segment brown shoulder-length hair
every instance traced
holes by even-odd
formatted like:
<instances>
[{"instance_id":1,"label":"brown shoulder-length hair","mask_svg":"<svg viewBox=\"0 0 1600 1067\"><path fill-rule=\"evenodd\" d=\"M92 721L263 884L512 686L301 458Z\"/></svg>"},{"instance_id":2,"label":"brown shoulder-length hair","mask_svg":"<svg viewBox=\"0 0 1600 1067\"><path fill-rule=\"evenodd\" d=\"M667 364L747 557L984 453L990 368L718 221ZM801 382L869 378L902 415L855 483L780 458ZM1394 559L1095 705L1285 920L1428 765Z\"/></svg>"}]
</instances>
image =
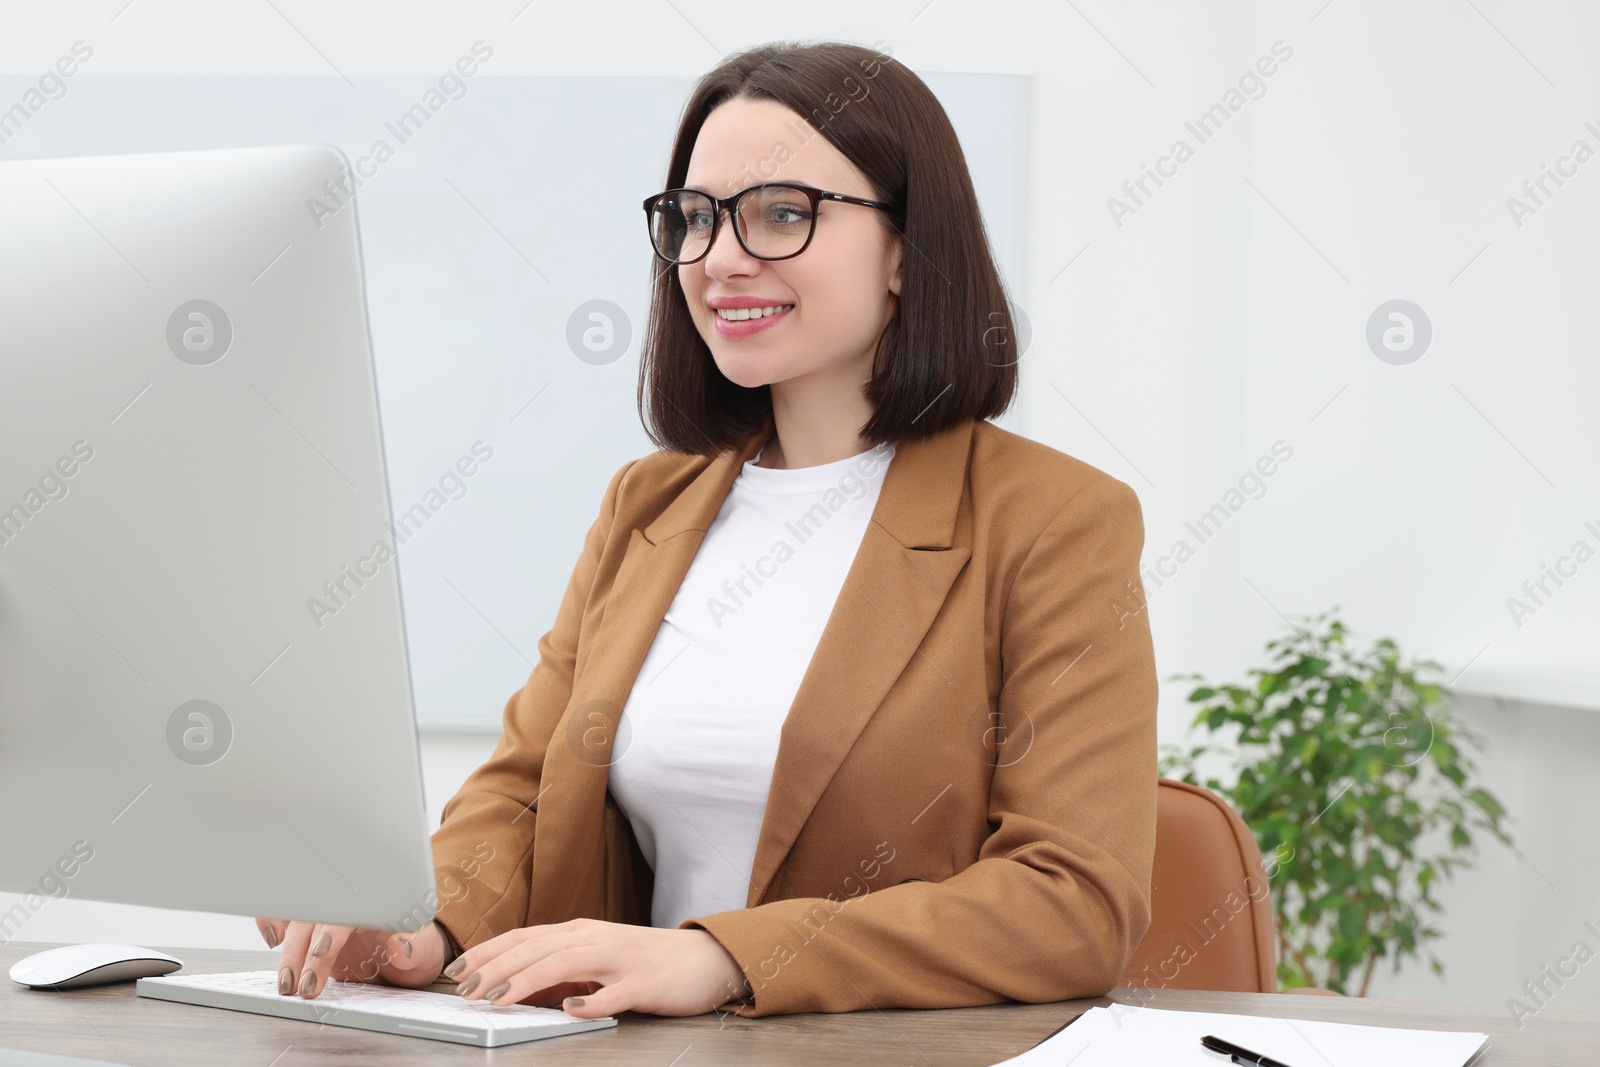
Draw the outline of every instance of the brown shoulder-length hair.
<instances>
[{"instance_id":1,"label":"brown shoulder-length hair","mask_svg":"<svg viewBox=\"0 0 1600 1067\"><path fill-rule=\"evenodd\" d=\"M871 212L890 233L903 237L902 288L896 309L879 338L866 394L876 410L858 432L868 445L927 437L971 418L992 418L1009 407L1017 386L1017 341L1004 285L996 268L961 147L945 111L922 79L883 52L843 42L801 43L776 42L733 54L701 79L686 105L673 148L664 188L682 188L698 133L712 110L733 98L775 101L797 112L861 171L874 189L868 196L885 202L894 210ZM692 320L676 270L653 258L651 309L642 342L638 402L647 433L659 449L710 456L741 444L761 428L771 409L770 385L744 388L724 377Z\"/></svg>"}]
</instances>

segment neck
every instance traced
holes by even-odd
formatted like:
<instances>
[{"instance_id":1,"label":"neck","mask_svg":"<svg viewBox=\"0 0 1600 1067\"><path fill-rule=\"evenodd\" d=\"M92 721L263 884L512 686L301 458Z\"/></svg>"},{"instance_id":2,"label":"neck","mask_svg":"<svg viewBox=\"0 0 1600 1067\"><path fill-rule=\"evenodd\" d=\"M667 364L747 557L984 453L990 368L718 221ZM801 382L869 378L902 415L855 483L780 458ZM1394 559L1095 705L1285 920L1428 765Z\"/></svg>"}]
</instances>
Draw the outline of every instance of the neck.
<instances>
[{"instance_id":1,"label":"neck","mask_svg":"<svg viewBox=\"0 0 1600 1067\"><path fill-rule=\"evenodd\" d=\"M827 382L806 381L814 375L771 385L775 431L762 451L758 466L773 469L793 469L823 465L859 455L871 446L857 434L857 429L871 418L873 409L863 390L866 379L862 374L851 373Z\"/></svg>"}]
</instances>

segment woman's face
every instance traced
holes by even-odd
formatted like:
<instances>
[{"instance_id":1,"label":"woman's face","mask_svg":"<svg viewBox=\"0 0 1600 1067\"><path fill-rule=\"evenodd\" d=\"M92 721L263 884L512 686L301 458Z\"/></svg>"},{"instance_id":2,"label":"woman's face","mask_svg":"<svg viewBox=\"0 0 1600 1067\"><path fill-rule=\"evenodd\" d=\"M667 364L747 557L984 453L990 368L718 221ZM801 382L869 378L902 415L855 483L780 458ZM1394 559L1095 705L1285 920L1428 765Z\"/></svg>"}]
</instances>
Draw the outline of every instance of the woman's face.
<instances>
[{"instance_id":1,"label":"woman's face","mask_svg":"<svg viewBox=\"0 0 1600 1067\"><path fill-rule=\"evenodd\" d=\"M901 284L900 268L902 239L884 230L876 208L824 200L819 203L812 241L799 256L775 262L753 258L740 245L726 215L720 220L714 246L701 261L676 268L694 321L722 373L738 385L751 388L810 376L817 382L837 379L842 387L856 388L870 376L874 347L896 307ZM790 181L866 199L880 199L859 170L799 114L774 101L731 99L713 110L703 125L693 149L684 185L722 198L761 182ZM741 337L724 331L712 304L728 297L757 297L763 305L793 307L758 331Z\"/></svg>"}]
</instances>

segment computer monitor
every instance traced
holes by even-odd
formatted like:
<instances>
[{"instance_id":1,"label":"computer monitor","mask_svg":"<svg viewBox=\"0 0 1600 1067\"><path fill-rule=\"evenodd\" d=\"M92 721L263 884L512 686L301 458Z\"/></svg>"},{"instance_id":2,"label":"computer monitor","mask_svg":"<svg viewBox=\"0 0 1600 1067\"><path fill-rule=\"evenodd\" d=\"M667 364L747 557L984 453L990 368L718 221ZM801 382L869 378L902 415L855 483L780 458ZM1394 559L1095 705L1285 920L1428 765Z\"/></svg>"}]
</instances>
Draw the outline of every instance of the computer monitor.
<instances>
[{"instance_id":1,"label":"computer monitor","mask_svg":"<svg viewBox=\"0 0 1600 1067\"><path fill-rule=\"evenodd\" d=\"M27 894L0 918L0 941L53 896L395 929L425 925L436 902L353 192L345 157L329 144L0 161L0 889Z\"/></svg>"}]
</instances>

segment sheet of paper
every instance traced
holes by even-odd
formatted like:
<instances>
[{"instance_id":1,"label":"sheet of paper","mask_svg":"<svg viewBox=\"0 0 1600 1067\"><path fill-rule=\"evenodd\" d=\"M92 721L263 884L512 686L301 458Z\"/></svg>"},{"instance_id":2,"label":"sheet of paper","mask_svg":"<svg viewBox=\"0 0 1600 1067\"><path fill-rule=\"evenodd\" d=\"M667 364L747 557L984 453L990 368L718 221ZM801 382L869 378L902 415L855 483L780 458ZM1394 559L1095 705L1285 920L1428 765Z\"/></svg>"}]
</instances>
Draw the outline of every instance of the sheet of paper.
<instances>
[{"instance_id":1,"label":"sheet of paper","mask_svg":"<svg viewBox=\"0 0 1600 1067\"><path fill-rule=\"evenodd\" d=\"M1295 1067L1463 1067L1487 1039L1485 1033L1409 1029L1311 1021L1272 1016L1262 1017L1115 1005L1111 1008L1095 1007L1038 1046L1003 1062L1018 1067L1090 1067L1161 1064L1165 1067L1215 1067L1231 1063L1227 1056L1207 1050L1199 1041L1204 1034L1214 1036Z\"/></svg>"}]
</instances>

